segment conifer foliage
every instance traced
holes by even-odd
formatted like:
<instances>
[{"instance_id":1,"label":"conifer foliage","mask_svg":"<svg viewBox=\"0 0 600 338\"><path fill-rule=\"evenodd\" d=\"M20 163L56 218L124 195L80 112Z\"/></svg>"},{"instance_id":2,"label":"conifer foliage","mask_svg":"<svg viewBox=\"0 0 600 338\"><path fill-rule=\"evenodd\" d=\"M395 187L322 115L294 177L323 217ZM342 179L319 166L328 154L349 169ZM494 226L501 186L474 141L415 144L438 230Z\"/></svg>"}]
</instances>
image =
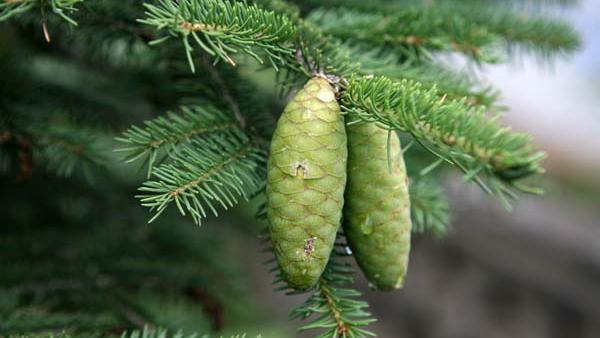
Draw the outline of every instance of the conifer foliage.
<instances>
[{"instance_id":1,"label":"conifer foliage","mask_svg":"<svg viewBox=\"0 0 600 338\"><path fill-rule=\"evenodd\" d=\"M486 0L395 1L191 0L104 1L88 0L0 0L0 175L6 212L0 233L0 336L61 337L192 337L201 330L221 334L225 305L242 301L240 287L246 280L234 262L239 239L256 236L260 231L245 226L246 207L259 205L256 222L268 223L274 242L265 236L279 290L308 297L290 315L306 322L298 329L322 337L375 337L368 327L374 320L354 283L353 250L360 249L359 265L370 280L379 281L381 269L395 264L399 271L382 289L401 287L408 258L410 234L442 236L452 215L438 176L457 171L509 207L520 193L539 193L535 177L543 173L544 153L535 147L530 136L515 132L500 123L499 93L477 79L479 65L506 62L527 52L546 62L572 54L579 46L578 35L560 19L520 11L547 6L569 6L570 1L539 1L538 7ZM358 195L344 215L355 219L342 221L348 152L361 159L370 157L364 149L378 153L377 169L364 169L355 161L347 179L354 184L345 199ZM198 225L240 205L231 229L177 226L189 219ZM402 237L401 248L386 247L395 257L374 257L368 246L389 243L383 236L391 232ZM207 326L185 326L184 314L194 313L191 299L201 303ZM345 141L359 127L378 135L376 145ZM403 217L362 215L381 203ZM458 55L471 66L468 71L450 67L442 59ZM371 189L360 182L379 181L388 183ZM347 242L340 224L354 228ZM379 232L374 220L385 220L386 232ZM323 222L332 224L327 236L321 236ZM306 95L307 88L318 82L320 87ZM385 263L371 269L370 262Z\"/></svg>"}]
</instances>

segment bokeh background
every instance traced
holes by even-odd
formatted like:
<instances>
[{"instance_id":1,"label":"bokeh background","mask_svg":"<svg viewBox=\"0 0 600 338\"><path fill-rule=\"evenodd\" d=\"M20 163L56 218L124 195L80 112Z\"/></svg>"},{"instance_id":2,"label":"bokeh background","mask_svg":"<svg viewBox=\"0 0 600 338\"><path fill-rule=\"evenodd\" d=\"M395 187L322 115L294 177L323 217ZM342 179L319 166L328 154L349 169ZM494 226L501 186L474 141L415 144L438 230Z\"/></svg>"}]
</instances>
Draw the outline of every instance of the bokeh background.
<instances>
[{"instance_id":1,"label":"bokeh background","mask_svg":"<svg viewBox=\"0 0 600 338\"><path fill-rule=\"evenodd\" d=\"M508 65L487 66L478 73L482 79L500 89L502 100L509 108L503 120L514 129L534 135L536 143L549 154L545 164L548 173L545 184L546 194L542 197L523 197L509 213L496 201L486 196L475 187L463 185L461 177L447 177L446 181L454 215L451 230L444 239L414 238L407 284L403 290L393 293L370 292L362 280L362 286L378 320L373 329L382 337L445 338L513 338L517 337L538 338L600 338L600 0L587 0L552 14L567 18L582 36L582 49L572 57L548 64L534 58L523 57ZM287 313L281 309L294 304L295 300L271 292L260 265L256 265L257 288L261 288L274 317L285 323Z\"/></svg>"},{"instance_id":2,"label":"bokeh background","mask_svg":"<svg viewBox=\"0 0 600 338\"><path fill-rule=\"evenodd\" d=\"M571 57L547 62L521 56L508 65L484 67L476 75L500 90L503 104L510 107L502 119L514 129L532 134L539 146L548 152L544 197L522 197L510 213L457 174L442 177L452 204L452 224L447 236L441 239L414 237L408 279L403 290L391 293L372 292L360 275L358 283L378 320L371 328L382 338L597 338L600 333L600 0L581 0L577 6L567 6L552 14L568 19L583 38L582 49ZM302 323L288 320L289 310L303 301L305 296L287 296L274 290L273 275L264 263L270 255L261 253L253 206L242 206L204 223L200 230L174 212L168 212L157 222L147 226L148 214L133 197L144 171L122 164L110 149L111 173L97 177L92 189L79 181L36 175L28 182L16 185L13 178L0 177L0 213L7 226L0 225L0 338L36 324L40 332L48 327L94 325L119 329L123 324L140 326L149 320L200 333L224 329L223 334L247 332L249 338L261 333L263 338L297 337L296 328ZM49 70L43 80L69 89L80 84L72 78L82 74L78 70L57 72L60 61L45 56L32 61L32 67ZM97 82L90 81L90 98L105 92L127 102L130 93L119 93L124 86L111 82L113 74L94 69ZM132 123L125 112L117 111L106 120ZM0 49L10 39L13 32L0 30ZM67 299L71 308L54 307L53 297ZM185 298L172 290L185 288L189 283L199 287L186 289ZM0 81L8 81L1 72L10 70L11 65L0 64ZM460 58L448 58L458 68L467 67ZM32 89L32 99L44 89L43 84ZM115 147L112 136L106 140L107 150ZM141 103L131 101L142 112L149 109ZM40 306L35 299L46 297ZM110 184L119 185L119 190L111 189ZM63 279L63 274L77 279ZM43 183L47 191L38 190ZM73 315L72 308L82 311ZM159 102L163 93L156 93Z\"/></svg>"}]
</instances>

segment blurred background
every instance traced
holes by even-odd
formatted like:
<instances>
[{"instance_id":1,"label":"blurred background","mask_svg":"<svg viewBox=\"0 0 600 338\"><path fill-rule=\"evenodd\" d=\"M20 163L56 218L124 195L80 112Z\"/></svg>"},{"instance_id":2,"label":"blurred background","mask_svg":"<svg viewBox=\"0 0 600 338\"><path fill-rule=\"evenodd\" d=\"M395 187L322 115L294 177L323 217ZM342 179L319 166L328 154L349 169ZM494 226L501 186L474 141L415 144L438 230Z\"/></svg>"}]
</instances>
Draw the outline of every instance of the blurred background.
<instances>
[{"instance_id":1,"label":"blurred background","mask_svg":"<svg viewBox=\"0 0 600 338\"><path fill-rule=\"evenodd\" d=\"M507 337L591 338L600 336L600 121L600 0L581 0L578 5L561 8L554 14L567 19L581 35L584 46L574 56L549 63L525 56L508 65L485 66L477 75L501 91L502 101L509 108L502 119L515 130L532 134L538 146L548 152L544 197L522 197L511 212L456 174L442 178L452 205L452 224L447 236L441 239L414 237L408 277L404 289L391 293L371 292L361 275L358 283L378 320L372 327L380 338L502 338ZM253 206L243 206L205 222L200 230L171 210L150 226L146 224L148 214L133 197L144 171L118 163L118 156L107 151L113 164L110 174L97 174L91 185L38 172L31 179L16 184L13 176L0 176L0 211L11 224L0 228L0 338L29 330L42 332L50 328L71 326L120 330L148 322L169 323L167 327L199 332L248 333L250 338L259 333L265 338L295 337L299 322L288 320L289 310L303 301L306 296L287 296L274 290L273 277L264 263L270 256L259 252L261 245ZM94 69L92 64L79 64L95 76L84 99L94 104L113 96L140 111L136 121L115 106L102 106L99 112L107 115L92 122L107 123L106 130L152 117L149 106L130 98L141 93L149 95L157 106L172 107L168 93L155 92L156 78L149 77L139 93L124 93L117 74ZM53 105L52 94L43 88L49 83L60 85L67 93L87 79L80 70L60 68L60 61L44 55L31 64L43 77L29 99ZM0 102L20 83L10 74L14 65L0 58ZM11 30L0 31L0 57L11 40ZM75 112L82 103L74 99L65 102ZM112 136L103 140L106 150L115 148ZM46 52L45 44L35 52Z\"/></svg>"},{"instance_id":2,"label":"blurred background","mask_svg":"<svg viewBox=\"0 0 600 338\"><path fill-rule=\"evenodd\" d=\"M527 56L509 65L486 66L480 75L486 81L501 90L502 101L509 107L503 120L514 129L533 134L537 144L549 154L544 166L548 171L544 197L523 197L509 213L496 201L484 195L477 187L464 185L460 177L447 177L448 194L452 202L453 217L451 230L445 239L415 238L407 282L403 290L393 293L370 292L363 280L363 288L378 320L373 329L382 337L461 338L539 337L584 338L600 337L600 208L600 1L586 0L555 14L568 19L582 36L583 46L573 57L548 64ZM288 314L279 310L284 306L291 306L294 302L287 297L272 293L265 280L260 279L264 274L260 265L256 265L258 281L256 287L261 287L275 314L284 323Z\"/></svg>"}]
</instances>

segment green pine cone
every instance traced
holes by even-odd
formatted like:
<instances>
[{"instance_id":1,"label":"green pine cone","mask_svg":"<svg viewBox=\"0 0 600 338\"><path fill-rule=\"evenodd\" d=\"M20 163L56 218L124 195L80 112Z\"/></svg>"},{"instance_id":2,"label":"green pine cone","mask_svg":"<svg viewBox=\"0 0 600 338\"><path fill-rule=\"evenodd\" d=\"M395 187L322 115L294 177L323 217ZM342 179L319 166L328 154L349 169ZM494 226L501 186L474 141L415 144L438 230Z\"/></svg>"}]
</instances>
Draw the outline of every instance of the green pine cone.
<instances>
[{"instance_id":1,"label":"green pine cone","mask_svg":"<svg viewBox=\"0 0 600 338\"><path fill-rule=\"evenodd\" d=\"M344 232L358 264L372 285L381 290L393 290L403 286L409 258L411 229L410 206L407 177L399 140L394 131L390 136L390 150L391 163L388 162L388 131L380 128L372 123L360 123L347 126L348 140L348 182L345 193L344 220Z\"/></svg>"},{"instance_id":2,"label":"green pine cone","mask_svg":"<svg viewBox=\"0 0 600 338\"><path fill-rule=\"evenodd\" d=\"M267 192L267 208L271 237L283 278L291 287L301 290L310 288L316 284L329 259L341 221L346 180L347 147L344 120L333 89L324 78L312 78L286 107L279 120L272 139L268 169Z\"/></svg>"}]
</instances>

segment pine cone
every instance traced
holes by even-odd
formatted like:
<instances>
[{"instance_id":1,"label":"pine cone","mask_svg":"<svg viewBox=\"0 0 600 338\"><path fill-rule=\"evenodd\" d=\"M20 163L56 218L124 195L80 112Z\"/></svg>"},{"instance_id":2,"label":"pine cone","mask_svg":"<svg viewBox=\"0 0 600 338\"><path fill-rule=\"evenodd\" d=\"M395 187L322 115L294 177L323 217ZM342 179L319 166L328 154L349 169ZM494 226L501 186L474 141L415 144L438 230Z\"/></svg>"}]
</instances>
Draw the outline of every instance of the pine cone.
<instances>
[{"instance_id":1,"label":"pine cone","mask_svg":"<svg viewBox=\"0 0 600 338\"><path fill-rule=\"evenodd\" d=\"M328 261L341 222L346 176L347 148L344 121L332 87L324 78L313 78L296 95L285 109L279 120L272 139L268 170L267 196L268 200L268 215L271 237L283 278L294 289L308 289L316 284Z\"/></svg>"},{"instance_id":2,"label":"pine cone","mask_svg":"<svg viewBox=\"0 0 600 338\"><path fill-rule=\"evenodd\" d=\"M360 123L347 126L348 140L348 182L345 195L346 204L344 208L344 231L357 262L369 281L379 290L392 290L402 287L408 263L411 231L410 204L407 177L399 139L394 131L390 138L390 163L388 163L388 131L380 128L372 123Z\"/></svg>"}]
</instances>

